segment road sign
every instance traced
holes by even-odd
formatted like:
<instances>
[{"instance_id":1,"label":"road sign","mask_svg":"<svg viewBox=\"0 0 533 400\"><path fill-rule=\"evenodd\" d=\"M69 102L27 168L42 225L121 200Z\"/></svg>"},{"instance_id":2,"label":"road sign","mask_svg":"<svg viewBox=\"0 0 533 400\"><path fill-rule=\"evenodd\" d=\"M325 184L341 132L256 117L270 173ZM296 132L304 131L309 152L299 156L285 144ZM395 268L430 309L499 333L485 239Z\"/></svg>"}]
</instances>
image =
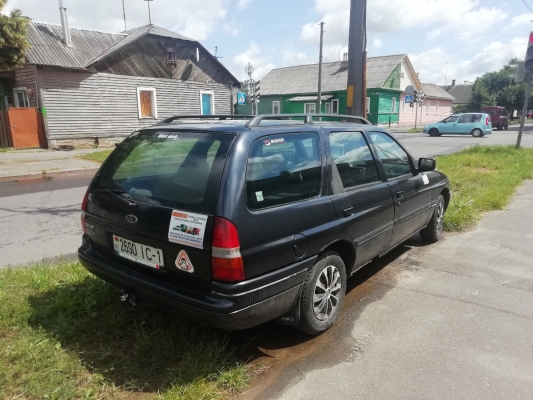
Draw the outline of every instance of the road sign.
<instances>
[{"instance_id":1,"label":"road sign","mask_svg":"<svg viewBox=\"0 0 533 400\"><path fill-rule=\"evenodd\" d=\"M413 86L412 85L408 85L405 89L405 92L407 96L411 96L414 94L414 90L415 91Z\"/></svg>"},{"instance_id":2,"label":"road sign","mask_svg":"<svg viewBox=\"0 0 533 400\"><path fill-rule=\"evenodd\" d=\"M404 99L404 102L407 103L412 103L413 101L413 96L411 95L406 95Z\"/></svg>"},{"instance_id":3,"label":"road sign","mask_svg":"<svg viewBox=\"0 0 533 400\"><path fill-rule=\"evenodd\" d=\"M250 78L254 71L254 69L250 62L248 62L248 63L245 68L246 69L244 69L246 73L247 73Z\"/></svg>"},{"instance_id":4,"label":"road sign","mask_svg":"<svg viewBox=\"0 0 533 400\"><path fill-rule=\"evenodd\" d=\"M243 105L246 104L246 93L242 92L238 92L237 96L238 102L239 105Z\"/></svg>"}]
</instances>

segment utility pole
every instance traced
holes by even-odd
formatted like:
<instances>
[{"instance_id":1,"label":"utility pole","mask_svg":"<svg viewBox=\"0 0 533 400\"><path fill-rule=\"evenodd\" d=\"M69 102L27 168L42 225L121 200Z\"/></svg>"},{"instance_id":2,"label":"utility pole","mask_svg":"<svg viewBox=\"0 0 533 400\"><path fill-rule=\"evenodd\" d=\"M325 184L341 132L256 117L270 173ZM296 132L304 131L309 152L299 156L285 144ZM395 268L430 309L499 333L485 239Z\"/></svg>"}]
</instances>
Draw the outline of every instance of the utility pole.
<instances>
[{"instance_id":1,"label":"utility pole","mask_svg":"<svg viewBox=\"0 0 533 400\"><path fill-rule=\"evenodd\" d=\"M527 76L527 82L528 82L526 91L525 96L524 104L522 112L519 131L516 145L515 149L519 149L521 145L521 140L528 108L533 81L533 76L530 72Z\"/></svg>"},{"instance_id":2,"label":"utility pole","mask_svg":"<svg viewBox=\"0 0 533 400\"><path fill-rule=\"evenodd\" d=\"M320 24L320 42L319 63L318 84L318 97L317 101L318 107L318 114L322 114L321 109L322 100L321 102L322 92L322 74L323 52L323 40L324 26L325 22L321 21Z\"/></svg>"},{"instance_id":3,"label":"utility pole","mask_svg":"<svg viewBox=\"0 0 533 400\"><path fill-rule=\"evenodd\" d=\"M349 37L348 56L348 72L347 95L347 114L354 115L365 116L366 107L366 12L367 0L351 0Z\"/></svg>"},{"instance_id":4,"label":"utility pole","mask_svg":"<svg viewBox=\"0 0 533 400\"><path fill-rule=\"evenodd\" d=\"M126 15L125 4L125 0L122 0L123 10L123 15L124 21L125 31L127 30Z\"/></svg>"},{"instance_id":5,"label":"utility pole","mask_svg":"<svg viewBox=\"0 0 533 400\"><path fill-rule=\"evenodd\" d=\"M154 0L143 0L146 1L148 4L149 19L149 23L150 25L152 24L151 17L150 2Z\"/></svg>"}]
</instances>

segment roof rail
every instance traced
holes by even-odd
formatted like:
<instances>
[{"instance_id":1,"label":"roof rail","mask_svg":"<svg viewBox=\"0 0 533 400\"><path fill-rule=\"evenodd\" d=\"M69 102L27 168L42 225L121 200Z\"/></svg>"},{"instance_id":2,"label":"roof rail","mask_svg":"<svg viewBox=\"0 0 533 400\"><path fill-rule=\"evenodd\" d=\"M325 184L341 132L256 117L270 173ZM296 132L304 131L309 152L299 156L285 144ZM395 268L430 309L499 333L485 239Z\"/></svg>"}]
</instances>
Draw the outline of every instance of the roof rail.
<instances>
[{"instance_id":1,"label":"roof rail","mask_svg":"<svg viewBox=\"0 0 533 400\"><path fill-rule=\"evenodd\" d=\"M163 124L168 124L173 122L177 120L198 119L198 120L203 119L217 120L221 121L228 120L234 120L238 119L239 120L245 119L249 120L255 117L252 115L231 115L178 115L171 117L165 119L159 122L158 121L158 125Z\"/></svg>"},{"instance_id":2,"label":"roof rail","mask_svg":"<svg viewBox=\"0 0 533 400\"><path fill-rule=\"evenodd\" d=\"M355 123L372 125L372 123L363 117L347 115L337 114L266 114L264 115L252 116L251 120L244 126L249 127L259 126L262 121L267 119L282 120L291 120L294 118L305 118L304 123L307 124L313 124L313 118L335 118L340 120L343 122L351 122Z\"/></svg>"}]
</instances>

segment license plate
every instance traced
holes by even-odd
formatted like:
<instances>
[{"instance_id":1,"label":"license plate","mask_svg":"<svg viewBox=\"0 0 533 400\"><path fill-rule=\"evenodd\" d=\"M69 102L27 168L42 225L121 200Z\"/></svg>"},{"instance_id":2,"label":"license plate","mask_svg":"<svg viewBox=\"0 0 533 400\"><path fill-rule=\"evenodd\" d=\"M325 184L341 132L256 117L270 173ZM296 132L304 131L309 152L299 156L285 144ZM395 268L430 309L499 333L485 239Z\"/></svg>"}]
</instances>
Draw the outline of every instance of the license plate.
<instances>
[{"instance_id":1,"label":"license plate","mask_svg":"<svg viewBox=\"0 0 533 400\"><path fill-rule=\"evenodd\" d=\"M113 235L114 248L117 254L122 257L141 264L157 269L164 267L163 251L153 247L138 243Z\"/></svg>"}]
</instances>

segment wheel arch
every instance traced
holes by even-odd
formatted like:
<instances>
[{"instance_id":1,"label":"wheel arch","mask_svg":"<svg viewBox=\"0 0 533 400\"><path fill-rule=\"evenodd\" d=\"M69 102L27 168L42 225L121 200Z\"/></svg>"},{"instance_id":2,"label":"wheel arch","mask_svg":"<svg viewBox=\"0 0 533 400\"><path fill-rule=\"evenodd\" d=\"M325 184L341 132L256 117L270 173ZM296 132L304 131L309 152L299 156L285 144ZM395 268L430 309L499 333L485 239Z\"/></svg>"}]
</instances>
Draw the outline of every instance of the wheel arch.
<instances>
[{"instance_id":1,"label":"wheel arch","mask_svg":"<svg viewBox=\"0 0 533 400\"><path fill-rule=\"evenodd\" d=\"M356 258L356 253L355 248L353 244L346 240L339 240L332 243L327 246L321 251L319 256L329 251L333 251L338 253L345 265L347 277L348 275L349 277L354 267Z\"/></svg>"},{"instance_id":2,"label":"wheel arch","mask_svg":"<svg viewBox=\"0 0 533 400\"><path fill-rule=\"evenodd\" d=\"M444 199L445 203L445 211L448 207L451 199L451 196L449 188L445 188L441 191L440 195L442 195Z\"/></svg>"}]
</instances>

